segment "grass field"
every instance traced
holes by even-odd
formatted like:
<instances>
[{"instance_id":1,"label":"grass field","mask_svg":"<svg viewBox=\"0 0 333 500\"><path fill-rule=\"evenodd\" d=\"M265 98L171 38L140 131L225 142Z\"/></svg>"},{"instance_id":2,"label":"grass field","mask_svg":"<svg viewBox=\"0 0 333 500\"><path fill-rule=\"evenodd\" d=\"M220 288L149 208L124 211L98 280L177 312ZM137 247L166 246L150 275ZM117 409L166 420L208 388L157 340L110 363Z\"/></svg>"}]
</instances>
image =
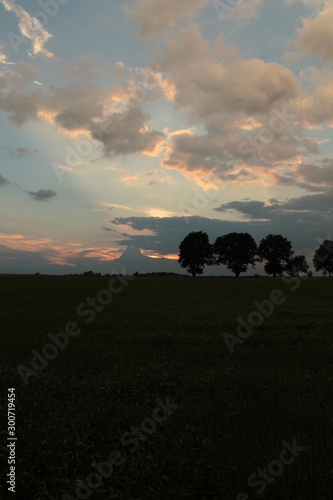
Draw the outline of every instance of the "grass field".
<instances>
[{"instance_id":1,"label":"grass field","mask_svg":"<svg viewBox=\"0 0 333 500\"><path fill-rule=\"evenodd\" d=\"M301 280L264 278L218 278L136 277L125 284L116 279L111 303L88 315L86 301L88 297L106 301L109 277L85 277L1 276L0 280L1 362L1 498L16 498L20 500L81 498L102 499L238 499L328 500L333 498L333 307L333 279L306 279ZM16 496L7 491L7 390L10 386L16 388ZM68 345L47 350L55 358L46 360L47 366L23 378L18 374L17 365L32 369L33 349L40 354L51 341L48 335L62 333L69 323L68 331L78 333L75 338L67 335ZM281 303L266 307L270 317L262 317L261 326L238 327L244 339L237 335L238 316L245 321L261 321L253 301L271 300L272 296ZM234 346L228 348L225 333L233 335Z\"/></svg>"}]
</instances>

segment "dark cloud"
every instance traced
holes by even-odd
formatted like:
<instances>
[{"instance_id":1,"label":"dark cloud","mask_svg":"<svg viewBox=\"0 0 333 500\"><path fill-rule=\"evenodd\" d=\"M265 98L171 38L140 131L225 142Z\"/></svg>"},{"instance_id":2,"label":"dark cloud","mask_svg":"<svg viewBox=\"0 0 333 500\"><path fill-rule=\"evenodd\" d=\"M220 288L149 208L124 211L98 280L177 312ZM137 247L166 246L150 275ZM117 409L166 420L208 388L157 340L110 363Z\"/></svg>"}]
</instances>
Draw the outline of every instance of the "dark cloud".
<instances>
[{"instance_id":1,"label":"dark cloud","mask_svg":"<svg viewBox=\"0 0 333 500\"><path fill-rule=\"evenodd\" d=\"M324 190L324 186L314 185L307 182L302 182L302 180L298 180L303 177L297 177L295 172L291 172L287 174L283 174L273 173L272 176L274 180L275 184L283 186L294 187L298 187L307 191L317 192L321 192Z\"/></svg>"},{"instance_id":2,"label":"dark cloud","mask_svg":"<svg viewBox=\"0 0 333 500\"><path fill-rule=\"evenodd\" d=\"M39 201L47 201L56 196L57 194L56 192L50 189L46 190L45 189L41 189L38 191L28 191L21 187L18 183L10 181L2 176L0 172L0 187L8 186L10 185L18 187L21 191L28 193L34 200Z\"/></svg>"},{"instance_id":3,"label":"dark cloud","mask_svg":"<svg viewBox=\"0 0 333 500\"><path fill-rule=\"evenodd\" d=\"M329 187L333 187L333 159L326 158L320 162L313 164L303 164L299 165L297 169L297 173L307 182L312 184L316 184L320 186Z\"/></svg>"},{"instance_id":4,"label":"dark cloud","mask_svg":"<svg viewBox=\"0 0 333 500\"><path fill-rule=\"evenodd\" d=\"M103 100L109 96L109 92L105 89L101 89L95 85L88 82L71 82L64 88L50 88L45 98L44 106L49 110L56 113L55 119L57 124L68 130L84 129L88 129L92 126L93 120L97 120L103 118Z\"/></svg>"},{"instance_id":5,"label":"dark cloud","mask_svg":"<svg viewBox=\"0 0 333 500\"><path fill-rule=\"evenodd\" d=\"M2 176L1 172L0 175L0 186L8 186L10 183L10 181Z\"/></svg>"},{"instance_id":6,"label":"dark cloud","mask_svg":"<svg viewBox=\"0 0 333 500\"><path fill-rule=\"evenodd\" d=\"M264 202L258 201L245 200L243 201L235 201L224 204L214 209L217 212L221 212L225 213L232 212L236 212L243 215L248 218L255 220L271 220L270 216L273 211L271 207Z\"/></svg>"},{"instance_id":7,"label":"dark cloud","mask_svg":"<svg viewBox=\"0 0 333 500\"><path fill-rule=\"evenodd\" d=\"M46 190L44 189L42 189L36 192L30 191L28 191L28 192L34 200L39 201L47 201L56 196L57 194L56 192L50 189Z\"/></svg>"},{"instance_id":8,"label":"dark cloud","mask_svg":"<svg viewBox=\"0 0 333 500\"><path fill-rule=\"evenodd\" d=\"M291 198L285 201L278 201L274 199L269 200L269 203L251 200L235 201L224 204L214 209L217 212L235 212L242 215L251 220L267 220L274 223L283 222L284 224L305 223L312 221L322 222L324 224L327 220L333 216L333 208L332 201L333 191L312 195L308 195L297 198Z\"/></svg>"},{"instance_id":9,"label":"dark cloud","mask_svg":"<svg viewBox=\"0 0 333 500\"><path fill-rule=\"evenodd\" d=\"M37 150L35 150L31 151L29 148L23 147L19 147L14 149L6 147L3 147L3 149L7 151L9 154L11 158L23 158L21 157L30 158L33 154L37 154Z\"/></svg>"},{"instance_id":10,"label":"dark cloud","mask_svg":"<svg viewBox=\"0 0 333 500\"><path fill-rule=\"evenodd\" d=\"M114 113L108 116L109 128L109 132L95 137L102 142L106 154L111 156L126 155L143 152L154 152L163 142L164 134L151 129L148 125L150 116L139 108L130 108L126 113ZM94 125L94 129L103 130L103 125L100 127L98 122Z\"/></svg>"},{"instance_id":11,"label":"dark cloud","mask_svg":"<svg viewBox=\"0 0 333 500\"><path fill-rule=\"evenodd\" d=\"M332 204L332 193L320 195L308 196L291 199L284 203L274 200L270 200L271 206L259 201L251 200L236 201L220 207L220 212L236 212L243 215L243 220L234 221L219 219L211 219L199 216L158 218L152 217L143 217L115 218L109 221L116 230L118 225L126 225L133 230L139 231L148 230L152 231L154 235L126 235L117 242L122 245L132 245L138 248L155 251L164 254L178 254L179 244L187 234L193 231L206 231L212 243L219 236L232 232L248 232L253 236L257 243L268 234L281 234L292 242L295 251L312 258L314 250L317 246L318 237L324 239L331 230L333 221ZM317 228L320 219L320 229Z\"/></svg>"}]
</instances>

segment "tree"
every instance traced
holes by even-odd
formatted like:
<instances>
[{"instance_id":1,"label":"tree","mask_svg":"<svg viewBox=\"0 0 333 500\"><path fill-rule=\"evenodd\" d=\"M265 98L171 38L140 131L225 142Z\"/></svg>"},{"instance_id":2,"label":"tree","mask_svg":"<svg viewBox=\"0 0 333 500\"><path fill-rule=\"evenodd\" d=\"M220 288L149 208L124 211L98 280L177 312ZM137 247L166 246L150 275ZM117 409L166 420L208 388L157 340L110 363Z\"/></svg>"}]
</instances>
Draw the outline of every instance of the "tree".
<instances>
[{"instance_id":1,"label":"tree","mask_svg":"<svg viewBox=\"0 0 333 500\"><path fill-rule=\"evenodd\" d=\"M186 272L190 273L194 277L203 273L204 264L213 265L213 253L211 244L209 243L209 239L207 233L200 232L192 232L188 234L180 244L179 249L179 257L178 261L183 268L188 268Z\"/></svg>"},{"instance_id":2,"label":"tree","mask_svg":"<svg viewBox=\"0 0 333 500\"><path fill-rule=\"evenodd\" d=\"M267 260L264 266L265 272L274 276L281 275L292 255L293 254L291 242L282 236L269 234L264 238L260 241L258 249L259 261Z\"/></svg>"},{"instance_id":3,"label":"tree","mask_svg":"<svg viewBox=\"0 0 333 500\"><path fill-rule=\"evenodd\" d=\"M309 266L304 255L300 255L294 257L289 260L285 267L286 272L291 276L298 276L300 272L307 273L309 268Z\"/></svg>"},{"instance_id":4,"label":"tree","mask_svg":"<svg viewBox=\"0 0 333 500\"><path fill-rule=\"evenodd\" d=\"M216 256L216 264L223 264L234 273L237 278L238 278L241 272L246 272L250 263L254 267L256 261L255 257L257 252L257 246L252 236L247 233L238 233L234 232L217 238L214 245L214 253Z\"/></svg>"},{"instance_id":5,"label":"tree","mask_svg":"<svg viewBox=\"0 0 333 500\"><path fill-rule=\"evenodd\" d=\"M325 240L315 251L313 262L316 271L322 271L325 276L328 274L330 278L333 272L333 241L329 240Z\"/></svg>"}]
</instances>

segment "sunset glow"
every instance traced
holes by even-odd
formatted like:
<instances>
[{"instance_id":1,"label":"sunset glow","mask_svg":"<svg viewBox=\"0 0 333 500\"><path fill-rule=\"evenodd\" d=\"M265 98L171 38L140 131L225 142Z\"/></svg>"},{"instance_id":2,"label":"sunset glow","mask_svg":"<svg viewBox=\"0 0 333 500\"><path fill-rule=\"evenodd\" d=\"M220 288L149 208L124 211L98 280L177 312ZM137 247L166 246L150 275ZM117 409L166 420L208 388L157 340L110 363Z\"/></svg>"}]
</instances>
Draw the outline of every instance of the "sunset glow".
<instances>
[{"instance_id":1,"label":"sunset glow","mask_svg":"<svg viewBox=\"0 0 333 500\"><path fill-rule=\"evenodd\" d=\"M205 230L211 240L230 231L250 232L258 243L267 233L282 234L291 240L296 252L306 255L310 264L317 244L332 233L333 148L332 141L333 115L333 9L330 1L284 0L280 2L257 0L230 2L222 16L212 1L198 0L194 2L166 2L162 0L127 0L119 2L80 3L80 16L88 21L85 27L73 21L78 17L76 2L59 3L51 22L40 22L21 0L0 0L0 117L1 131L0 199L1 205L0 272L61 273L89 270L108 272L108 266L127 266L129 272L157 269L158 264L172 272L183 272L177 262L180 241L191 231ZM223 273L225 268L207 269L205 273Z\"/></svg>"}]
</instances>

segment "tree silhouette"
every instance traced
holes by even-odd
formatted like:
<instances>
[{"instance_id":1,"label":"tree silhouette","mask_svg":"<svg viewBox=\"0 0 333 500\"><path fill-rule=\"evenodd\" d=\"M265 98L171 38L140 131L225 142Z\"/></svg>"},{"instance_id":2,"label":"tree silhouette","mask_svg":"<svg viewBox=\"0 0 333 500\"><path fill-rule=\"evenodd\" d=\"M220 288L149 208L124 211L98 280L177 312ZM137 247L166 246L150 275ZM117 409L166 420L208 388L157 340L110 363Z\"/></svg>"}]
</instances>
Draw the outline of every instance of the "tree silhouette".
<instances>
[{"instance_id":1,"label":"tree silhouette","mask_svg":"<svg viewBox=\"0 0 333 500\"><path fill-rule=\"evenodd\" d=\"M300 272L307 273L309 268L309 266L304 255L300 255L294 257L289 260L285 267L286 272L291 276L298 276Z\"/></svg>"},{"instance_id":2,"label":"tree silhouette","mask_svg":"<svg viewBox=\"0 0 333 500\"><path fill-rule=\"evenodd\" d=\"M236 277L239 277L240 273L247 271L249 263L254 267L256 261L255 257L257 252L257 246L252 236L247 233L238 233L234 232L217 238L214 245L214 253L216 256L216 264L223 264L234 273Z\"/></svg>"},{"instance_id":3,"label":"tree silhouette","mask_svg":"<svg viewBox=\"0 0 333 500\"><path fill-rule=\"evenodd\" d=\"M333 272L333 241L329 240L325 240L315 251L313 262L316 271L322 271L324 275L329 275L330 278Z\"/></svg>"},{"instance_id":4,"label":"tree silhouette","mask_svg":"<svg viewBox=\"0 0 333 500\"><path fill-rule=\"evenodd\" d=\"M187 268L188 273L192 274L192 276L201 275L205 264L210 265L214 264L212 247L209 242L208 234L200 231L198 232L192 232L188 234L180 244L179 249L179 257L178 261L182 268Z\"/></svg>"},{"instance_id":5,"label":"tree silhouette","mask_svg":"<svg viewBox=\"0 0 333 500\"><path fill-rule=\"evenodd\" d=\"M292 255L293 254L291 242L282 236L270 234L263 238L260 242L258 249L259 261L266 260L266 265L265 263L264 268L267 274L272 274L275 278L277 275L281 275Z\"/></svg>"}]
</instances>

